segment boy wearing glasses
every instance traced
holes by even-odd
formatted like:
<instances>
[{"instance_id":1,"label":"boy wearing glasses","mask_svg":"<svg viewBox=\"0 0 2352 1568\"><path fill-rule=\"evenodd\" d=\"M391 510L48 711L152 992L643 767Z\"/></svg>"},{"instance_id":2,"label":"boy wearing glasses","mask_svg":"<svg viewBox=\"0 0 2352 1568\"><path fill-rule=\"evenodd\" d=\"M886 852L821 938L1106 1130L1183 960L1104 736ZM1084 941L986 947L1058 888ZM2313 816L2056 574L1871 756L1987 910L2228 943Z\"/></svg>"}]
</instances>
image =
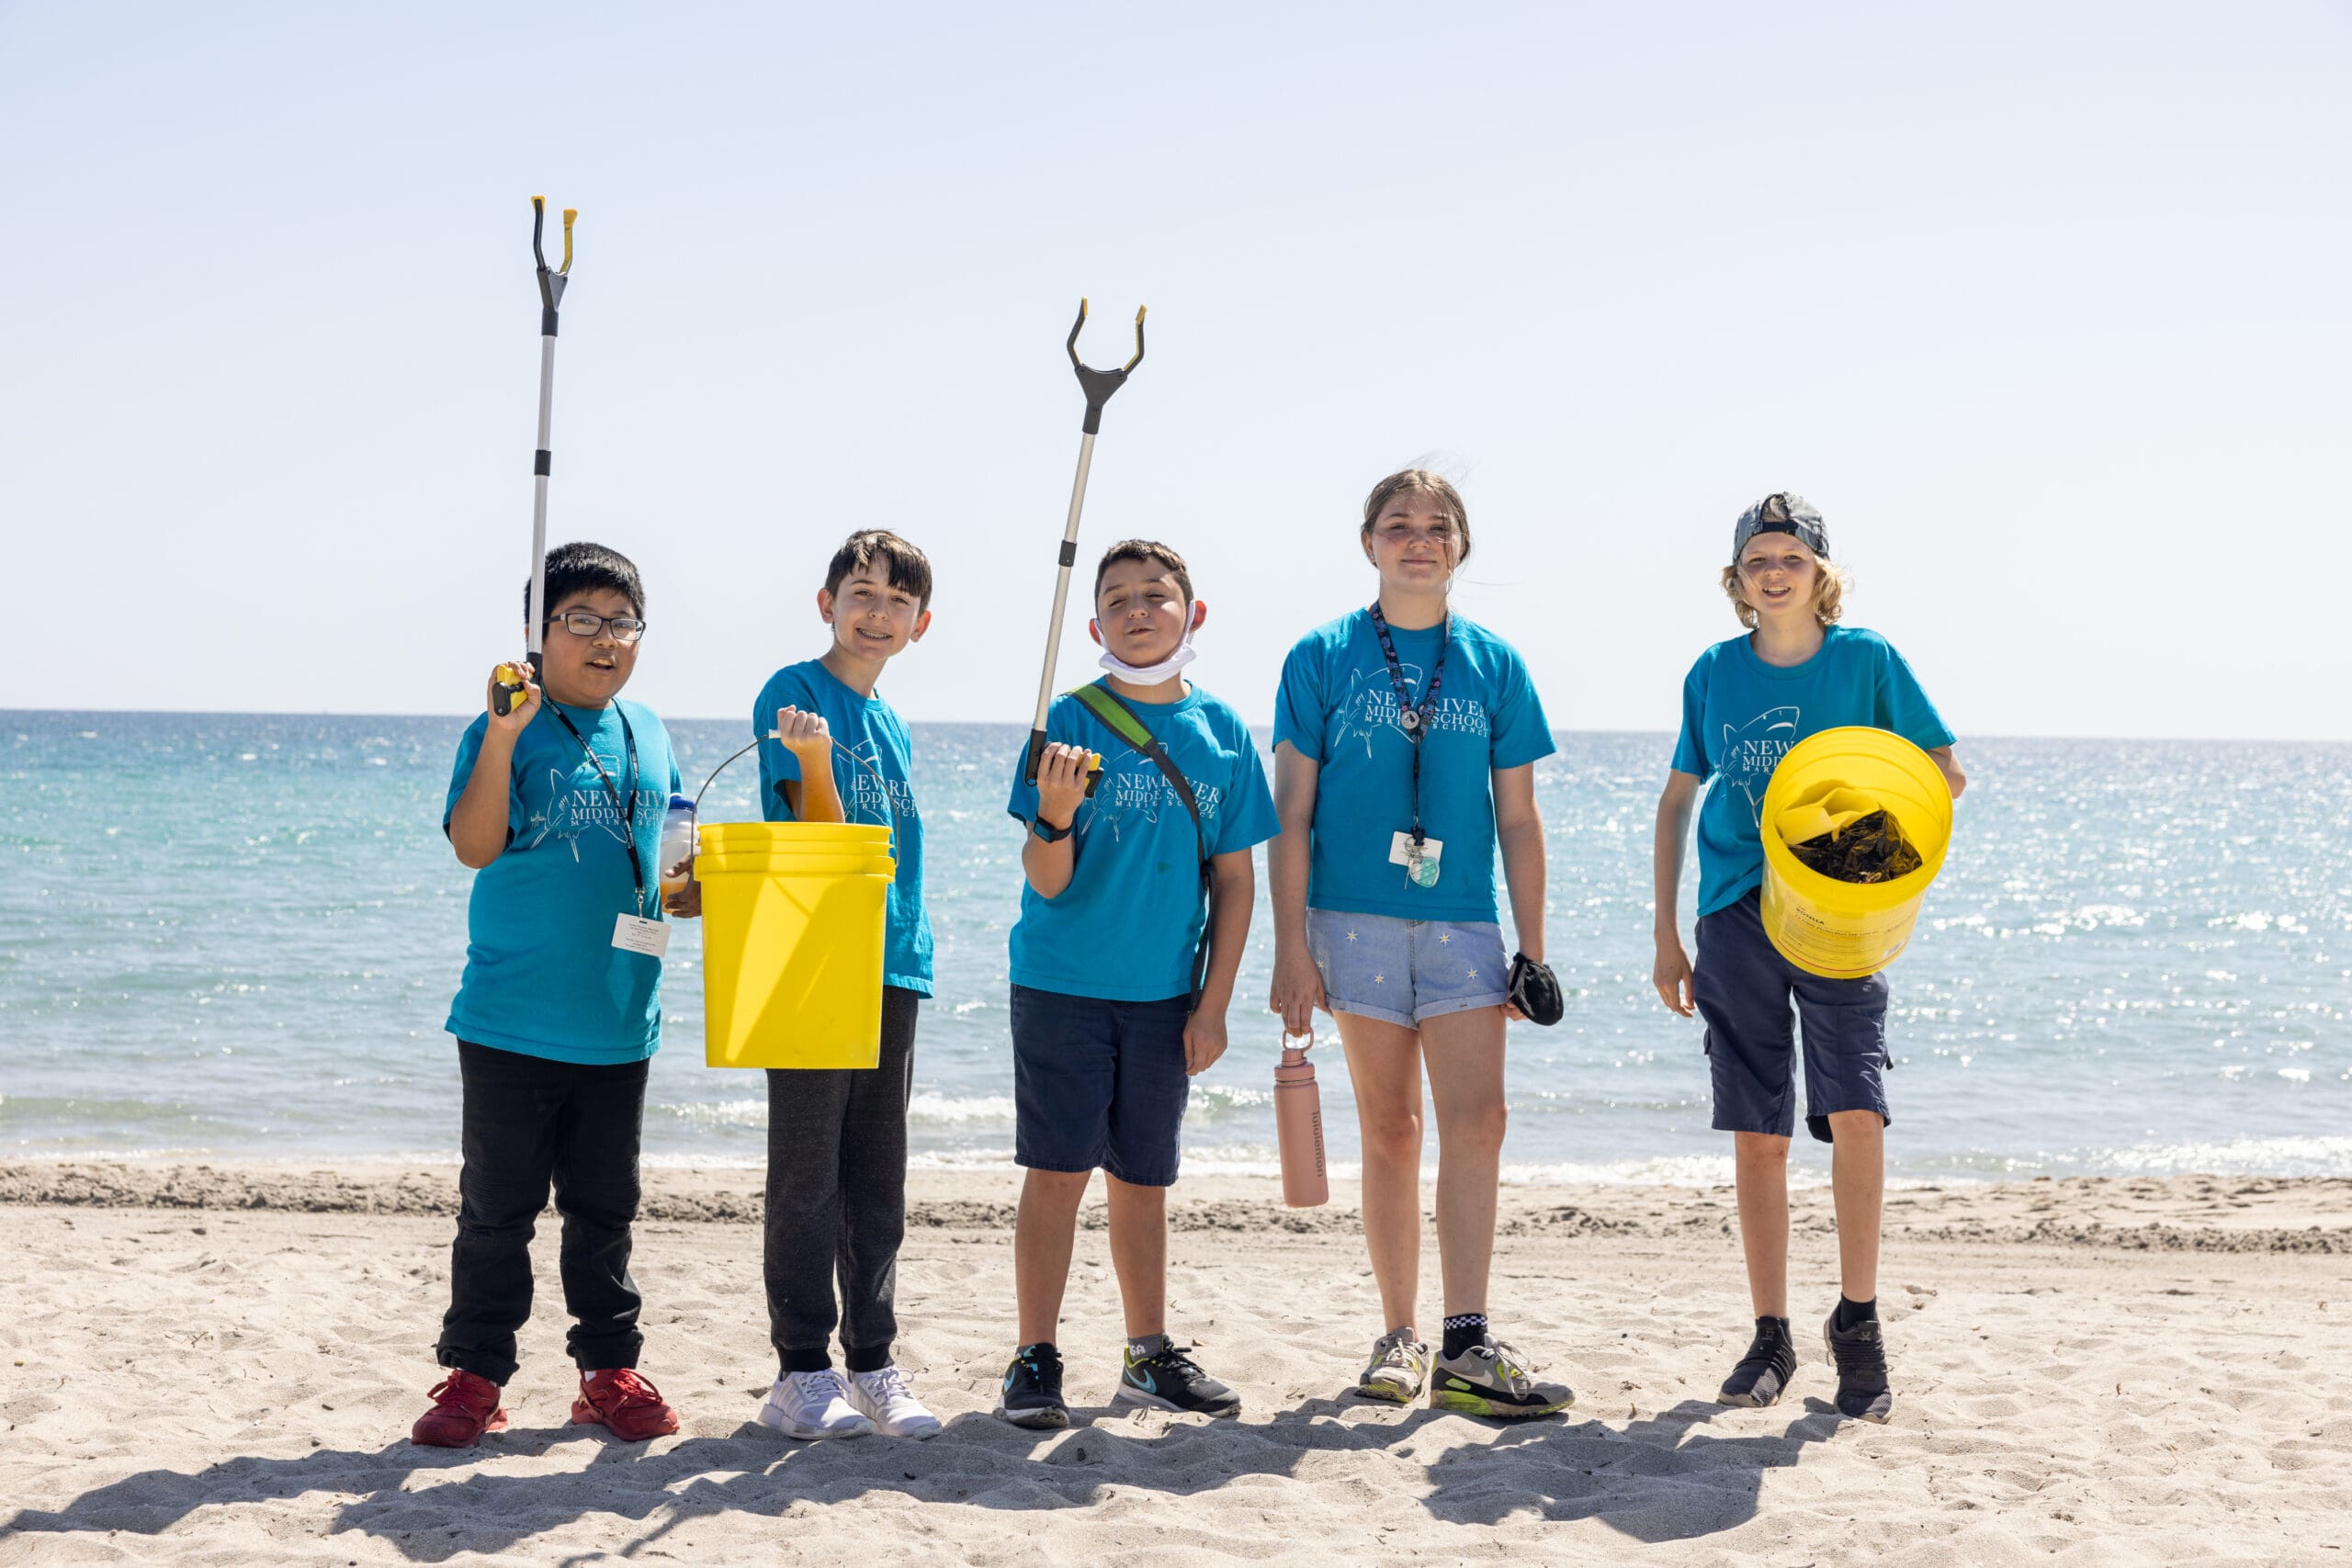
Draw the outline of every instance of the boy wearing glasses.
<instances>
[{"instance_id":1,"label":"boy wearing glasses","mask_svg":"<svg viewBox=\"0 0 2352 1568\"><path fill-rule=\"evenodd\" d=\"M504 716L491 700L459 742L443 827L460 862L474 870L466 970L446 1027L458 1038L463 1091L460 1210L451 1261L451 1297L435 1353L447 1373L411 1432L414 1443L464 1449L509 1423L500 1392L516 1370L515 1334L529 1315L534 1284L528 1246L551 1189L563 1221L560 1253L571 1353L582 1375L571 1418L637 1441L678 1430L677 1416L639 1372L640 1297L629 1272L645 1084L660 1035L659 976L668 937L656 855L668 797L682 782L664 728L649 707L621 700L644 632L644 594L634 565L603 546L573 542L548 555L543 664ZM700 912L693 887L667 905L673 916Z\"/></svg>"},{"instance_id":2,"label":"boy wearing glasses","mask_svg":"<svg viewBox=\"0 0 2352 1568\"><path fill-rule=\"evenodd\" d=\"M928 630L933 577L923 552L889 531L864 530L851 535L832 556L815 605L831 636L823 655L778 670L755 698L752 722L760 745L761 799L767 820L888 825L898 866L888 897L878 1065L869 1069L770 1070L763 1278L778 1372L756 1419L798 1440L881 1435L927 1439L942 1428L893 1361L895 1267L904 1231L908 1110L919 1002L933 993L933 934L922 897L922 821L910 786L911 746L907 726L876 689L887 663ZM828 1347L838 1327L846 1375L834 1370Z\"/></svg>"}]
</instances>

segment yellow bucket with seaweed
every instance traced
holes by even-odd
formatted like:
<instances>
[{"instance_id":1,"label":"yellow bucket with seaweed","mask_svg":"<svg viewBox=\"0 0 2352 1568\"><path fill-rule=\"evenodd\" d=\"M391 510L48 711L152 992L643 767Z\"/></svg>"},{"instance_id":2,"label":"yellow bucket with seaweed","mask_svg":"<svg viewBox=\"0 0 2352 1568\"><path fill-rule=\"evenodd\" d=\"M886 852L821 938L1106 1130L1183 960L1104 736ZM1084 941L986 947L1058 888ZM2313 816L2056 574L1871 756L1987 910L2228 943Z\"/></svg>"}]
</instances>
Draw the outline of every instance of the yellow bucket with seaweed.
<instances>
[{"instance_id":1,"label":"yellow bucket with seaweed","mask_svg":"<svg viewBox=\"0 0 2352 1568\"><path fill-rule=\"evenodd\" d=\"M706 1061L713 1067L870 1068L878 1064L887 897L896 870L888 828L876 824L709 823L697 827L695 874L703 891Z\"/></svg>"},{"instance_id":2,"label":"yellow bucket with seaweed","mask_svg":"<svg viewBox=\"0 0 2352 1568\"><path fill-rule=\"evenodd\" d=\"M1762 801L1759 827L1766 864L1759 908L1767 935L1782 956L1807 972L1829 978L1859 978L1876 973L1895 961L1909 942L1926 893L1942 866L1950 842L1954 805L1941 771L1921 748L1886 730L1853 726L1822 731L1796 744L1780 760ZM1835 840L1876 811L1886 812L1917 856L1918 867L1882 882L1842 881L1804 863L1792 847Z\"/></svg>"}]
</instances>

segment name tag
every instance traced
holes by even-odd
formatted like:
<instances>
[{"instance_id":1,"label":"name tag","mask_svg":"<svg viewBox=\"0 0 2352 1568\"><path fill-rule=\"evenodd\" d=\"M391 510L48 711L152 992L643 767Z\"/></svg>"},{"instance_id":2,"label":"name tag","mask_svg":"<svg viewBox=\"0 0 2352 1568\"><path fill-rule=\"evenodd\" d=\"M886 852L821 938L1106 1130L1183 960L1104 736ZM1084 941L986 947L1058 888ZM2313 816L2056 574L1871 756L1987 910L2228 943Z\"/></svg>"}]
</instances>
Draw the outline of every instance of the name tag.
<instances>
[{"instance_id":1,"label":"name tag","mask_svg":"<svg viewBox=\"0 0 2352 1568\"><path fill-rule=\"evenodd\" d=\"M617 916L612 945L616 948L661 959L665 956L672 932L669 923L624 913Z\"/></svg>"},{"instance_id":2,"label":"name tag","mask_svg":"<svg viewBox=\"0 0 2352 1568\"><path fill-rule=\"evenodd\" d=\"M1426 889L1436 885L1442 846L1442 840L1425 837L1417 846L1408 831L1397 831L1393 835L1390 863L1406 867L1410 884Z\"/></svg>"}]
</instances>

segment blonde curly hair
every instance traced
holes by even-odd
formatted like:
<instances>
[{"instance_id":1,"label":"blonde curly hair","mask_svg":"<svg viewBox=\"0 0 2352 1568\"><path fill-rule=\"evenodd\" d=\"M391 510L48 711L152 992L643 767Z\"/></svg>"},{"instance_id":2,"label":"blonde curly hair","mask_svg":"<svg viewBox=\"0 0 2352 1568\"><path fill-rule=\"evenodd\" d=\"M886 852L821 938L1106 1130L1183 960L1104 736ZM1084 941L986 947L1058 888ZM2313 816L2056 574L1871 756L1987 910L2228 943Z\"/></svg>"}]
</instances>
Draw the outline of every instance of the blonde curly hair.
<instances>
[{"instance_id":1,"label":"blonde curly hair","mask_svg":"<svg viewBox=\"0 0 2352 1568\"><path fill-rule=\"evenodd\" d=\"M1850 574L1839 564L1816 555L1813 557L1815 573L1812 609L1818 624L1826 627L1838 622L1843 615L1843 595L1853 585ZM1753 630L1758 624L1758 612L1742 595L1740 568L1736 564L1722 568L1719 581L1741 625Z\"/></svg>"}]
</instances>

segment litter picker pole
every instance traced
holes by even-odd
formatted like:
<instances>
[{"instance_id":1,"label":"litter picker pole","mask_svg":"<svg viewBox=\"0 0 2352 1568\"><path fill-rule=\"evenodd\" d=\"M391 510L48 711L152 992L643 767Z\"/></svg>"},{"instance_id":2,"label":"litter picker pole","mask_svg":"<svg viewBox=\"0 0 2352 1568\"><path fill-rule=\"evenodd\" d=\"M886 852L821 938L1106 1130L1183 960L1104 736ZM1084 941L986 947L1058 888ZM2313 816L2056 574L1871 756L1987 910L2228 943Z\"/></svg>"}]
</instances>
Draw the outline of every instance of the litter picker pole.
<instances>
[{"instance_id":1,"label":"litter picker pole","mask_svg":"<svg viewBox=\"0 0 2352 1568\"><path fill-rule=\"evenodd\" d=\"M1091 463L1103 407L1144 356L1145 308L1139 307L1136 319L1136 351L1123 367L1101 371L1086 366L1077 355L1075 344L1088 317L1088 302L1083 297L1066 347L1087 401L1077 469L1058 558L1057 579L1033 726L1026 754L1025 779L1035 784L1046 741L1046 715L1051 701L1061 634Z\"/></svg>"},{"instance_id":2,"label":"litter picker pole","mask_svg":"<svg viewBox=\"0 0 2352 1568\"><path fill-rule=\"evenodd\" d=\"M546 517L550 463L552 376L560 303L572 259L572 229L578 209L565 209L562 213L563 255L560 268L549 270L542 248L546 198L533 196L533 248L538 288L542 301L540 372L535 457L530 589L527 616L526 650L534 679L544 680L542 653L547 609L545 603ZM520 679L500 683L494 705L503 716L525 694Z\"/></svg>"}]
</instances>

